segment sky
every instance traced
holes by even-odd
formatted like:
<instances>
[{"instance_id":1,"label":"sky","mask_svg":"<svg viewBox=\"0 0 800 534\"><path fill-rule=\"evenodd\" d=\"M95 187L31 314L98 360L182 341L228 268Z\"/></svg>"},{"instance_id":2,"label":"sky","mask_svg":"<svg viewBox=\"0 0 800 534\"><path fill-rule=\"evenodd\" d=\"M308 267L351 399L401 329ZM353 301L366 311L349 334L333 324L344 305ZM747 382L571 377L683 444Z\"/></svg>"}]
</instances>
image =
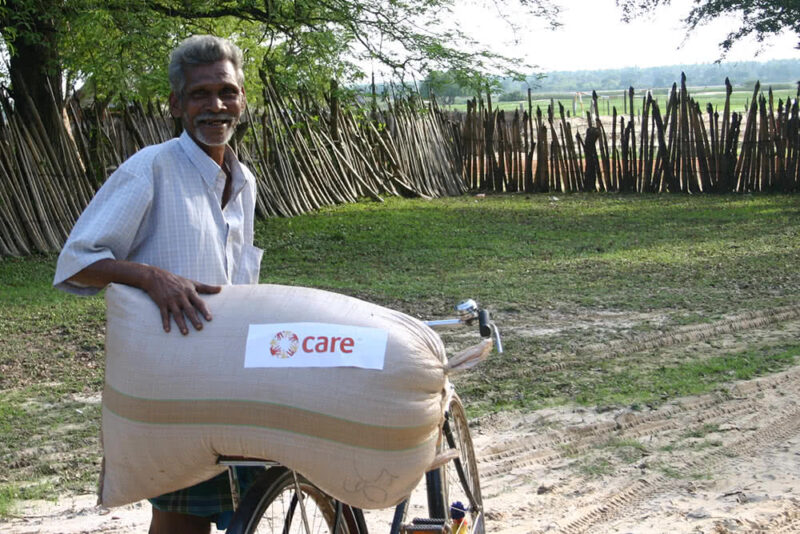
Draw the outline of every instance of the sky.
<instances>
[{"instance_id":1,"label":"sky","mask_svg":"<svg viewBox=\"0 0 800 534\"><path fill-rule=\"evenodd\" d=\"M628 24L621 22L621 9L617 7L614 0L552 0L562 7L560 20L564 25L551 31L541 19L525 18L519 13L511 13L512 20L527 29L515 34L499 16L495 8L469 2L456 0L456 23L467 34L499 53L524 57L529 64L536 65L540 71L609 69L634 66L643 67L682 64L711 63L721 57L718 45L730 31L736 28L736 18L720 19L697 29L687 37L682 21L690 10L693 0L678 0ZM794 48L798 41L797 35L788 32L768 41L758 55L759 44L753 39L737 43L727 56L728 62L779 59L800 59L800 51Z\"/></svg>"}]
</instances>

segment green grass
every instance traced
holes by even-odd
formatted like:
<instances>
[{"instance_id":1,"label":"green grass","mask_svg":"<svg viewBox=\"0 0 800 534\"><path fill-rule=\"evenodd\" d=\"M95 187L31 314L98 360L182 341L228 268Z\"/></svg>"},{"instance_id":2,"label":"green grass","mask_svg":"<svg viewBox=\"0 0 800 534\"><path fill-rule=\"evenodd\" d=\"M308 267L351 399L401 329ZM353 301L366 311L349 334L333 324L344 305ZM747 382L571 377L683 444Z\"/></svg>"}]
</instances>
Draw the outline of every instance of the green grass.
<instances>
[{"instance_id":1,"label":"green grass","mask_svg":"<svg viewBox=\"0 0 800 534\"><path fill-rule=\"evenodd\" d=\"M6 517L12 513L14 509L14 504L18 497L18 493L12 487L0 486L0 517Z\"/></svg>"},{"instance_id":2,"label":"green grass","mask_svg":"<svg viewBox=\"0 0 800 534\"><path fill-rule=\"evenodd\" d=\"M394 199L343 206L292 218L258 221L255 243L264 249L261 282L320 287L363 298L421 317L445 317L455 302L472 296L488 306L504 330L507 352L456 381L471 415L509 409L531 410L564 403L604 407L653 405L681 396L714 391L732 382L778 371L796 363L800 342L787 336L757 342L744 339L731 348L709 346L649 351L604 358L578 351L588 345L722 319L726 316L796 304L800 286L800 207L797 195L617 195L607 194L521 195L477 197L469 196L431 201ZM14 500L33 494L51 498L61 492L93 491L99 459L97 395L102 386L104 310L102 296L80 298L51 289L55 255L0 260L0 460L7 468L0 475L0 515L8 514ZM444 339L453 348L470 341L453 334ZM543 325L544 334L527 331ZM635 447L619 448L636 455ZM564 361L564 367L543 368Z\"/></svg>"},{"instance_id":3,"label":"green grass","mask_svg":"<svg viewBox=\"0 0 800 534\"><path fill-rule=\"evenodd\" d=\"M618 459L627 464L636 462L648 455L648 450L646 446L639 441L634 439L625 439L613 438L601 446L612 451Z\"/></svg>"},{"instance_id":4,"label":"green grass","mask_svg":"<svg viewBox=\"0 0 800 534\"><path fill-rule=\"evenodd\" d=\"M579 456L576 450L565 449L568 457L577 457L576 464L577 471L587 478L598 478L616 472L622 467L641 463L649 454L648 448L638 440L628 439L612 438L593 447L590 451Z\"/></svg>"},{"instance_id":5,"label":"green grass","mask_svg":"<svg viewBox=\"0 0 800 534\"><path fill-rule=\"evenodd\" d=\"M591 479L595 478L599 478L605 475L611 474L614 470L614 467L611 462L604 458L595 458L591 459L585 459L578 462L578 471L584 476Z\"/></svg>"},{"instance_id":6,"label":"green grass","mask_svg":"<svg viewBox=\"0 0 800 534\"><path fill-rule=\"evenodd\" d=\"M586 112L592 110L591 92L582 96L582 105L576 102L574 114L573 109L574 92L563 93L532 94L532 103L533 113L539 107L546 118L547 109L552 99L555 103L556 118L558 118L559 103L565 108L565 114L569 112L571 116L586 117ZM689 95L698 103L705 115L707 103L721 114L724 109L725 99L725 86L708 88L689 88ZM623 91L598 91L598 108L601 116L611 116L615 106L618 114L627 116L630 112L627 95L623 101ZM734 90L730 100L731 111L742 113L751 105L753 90ZM493 100L493 109L503 110L512 113L519 109L528 111L528 101L501 102ZM774 102L776 111L779 99L785 102L796 97L796 89L780 87L773 90ZM669 88L653 90L653 98L657 101L662 117L665 112L669 98ZM634 114L639 115L642 109L642 99L647 95L645 90L636 90L634 96ZM446 108L466 112L466 103L458 102ZM762 92L767 98L769 85L762 88Z\"/></svg>"},{"instance_id":7,"label":"green grass","mask_svg":"<svg viewBox=\"0 0 800 534\"><path fill-rule=\"evenodd\" d=\"M797 288L798 207L796 197L708 196L644 196L581 194L562 196L557 202L544 195L446 199L433 202L391 200L383 205L364 203L295 218L268 220L258 228L257 241L266 249L262 277L265 281L319 286L413 308L427 302L448 304L469 294L496 306L527 309L582 306L629 310L674 309L707 317L742 308L759 309L777 302L792 303L791 287Z\"/></svg>"},{"instance_id":8,"label":"green grass","mask_svg":"<svg viewBox=\"0 0 800 534\"><path fill-rule=\"evenodd\" d=\"M692 430L687 432L684 437L693 438L703 438L709 434L714 433L719 431L719 425L715 424L704 424L701 428Z\"/></svg>"},{"instance_id":9,"label":"green grass","mask_svg":"<svg viewBox=\"0 0 800 534\"><path fill-rule=\"evenodd\" d=\"M800 342L786 350L740 353L700 360L695 360L668 367L664 366L617 369L612 369L607 365L591 374L601 374L602 381L596 376L589 379L573 378L580 381L578 385L580 392L574 400L581 404L592 405L610 403L624 405L639 402L654 404L667 399L704 393L733 380L744 380L782 370L794 364L800 352Z\"/></svg>"}]
</instances>

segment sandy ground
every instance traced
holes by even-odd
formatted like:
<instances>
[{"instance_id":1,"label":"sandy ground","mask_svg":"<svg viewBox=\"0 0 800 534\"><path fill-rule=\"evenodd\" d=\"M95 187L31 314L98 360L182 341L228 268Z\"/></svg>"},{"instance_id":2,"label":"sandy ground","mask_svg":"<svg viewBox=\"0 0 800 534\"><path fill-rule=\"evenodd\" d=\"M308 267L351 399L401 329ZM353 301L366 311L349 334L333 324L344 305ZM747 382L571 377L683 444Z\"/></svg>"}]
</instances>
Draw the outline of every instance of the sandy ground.
<instances>
[{"instance_id":1,"label":"sandy ground","mask_svg":"<svg viewBox=\"0 0 800 534\"><path fill-rule=\"evenodd\" d=\"M475 420L472 432L478 454L488 532L505 534L550 533L681 533L800 532L800 366L782 373L734 384L713 394L682 398L653 409L599 411L574 407L543 410L526 414L507 413ZM86 495L50 502L26 503L10 520L0 523L1 533L116 533L147 532L150 507L141 503L109 511L94 506L94 496ZM691 343L725 344L727 338L742 338L743 332L731 333L719 327L699 342L696 336L676 337L683 350L702 350ZM800 329L800 321L793 312L780 324L781 335L796 339ZM755 320L747 329L747 336L764 336L771 326Z\"/></svg>"},{"instance_id":2,"label":"sandy ground","mask_svg":"<svg viewBox=\"0 0 800 534\"><path fill-rule=\"evenodd\" d=\"M623 411L603 413L561 410L520 417L504 417L475 429L483 460L481 467L491 531L507 533L557 532L682 533L775 532L800 532L800 458L800 408L797 403L800 386L800 370L794 369L786 373L737 385L726 394L686 398L652 411Z\"/></svg>"}]
</instances>

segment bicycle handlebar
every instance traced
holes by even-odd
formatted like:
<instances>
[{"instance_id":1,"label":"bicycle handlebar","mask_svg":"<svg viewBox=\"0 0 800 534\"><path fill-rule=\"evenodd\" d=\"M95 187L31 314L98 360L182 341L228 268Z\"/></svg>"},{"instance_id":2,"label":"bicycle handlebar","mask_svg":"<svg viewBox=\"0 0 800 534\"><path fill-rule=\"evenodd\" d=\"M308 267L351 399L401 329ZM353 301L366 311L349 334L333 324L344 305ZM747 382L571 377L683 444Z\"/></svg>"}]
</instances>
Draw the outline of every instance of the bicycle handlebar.
<instances>
[{"instance_id":1,"label":"bicycle handlebar","mask_svg":"<svg viewBox=\"0 0 800 534\"><path fill-rule=\"evenodd\" d=\"M490 317L488 311L484 309L480 309L478 313L479 325L479 331L482 338L490 337L492 334Z\"/></svg>"},{"instance_id":2,"label":"bicycle handlebar","mask_svg":"<svg viewBox=\"0 0 800 534\"><path fill-rule=\"evenodd\" d=\"M488 310L480 308L475 300L468 299L456 305L455 309L458 314L457 318L444 319L438 320L424 321L426 325L435 328L445 326L464 325L471 326L477 318L478 322L478 329L482 338L489 338L494 336L495 340L495 345L498 353L503 353L503 348L499 330L496 325L491 319Z\"/></svg>"}]
</instances>

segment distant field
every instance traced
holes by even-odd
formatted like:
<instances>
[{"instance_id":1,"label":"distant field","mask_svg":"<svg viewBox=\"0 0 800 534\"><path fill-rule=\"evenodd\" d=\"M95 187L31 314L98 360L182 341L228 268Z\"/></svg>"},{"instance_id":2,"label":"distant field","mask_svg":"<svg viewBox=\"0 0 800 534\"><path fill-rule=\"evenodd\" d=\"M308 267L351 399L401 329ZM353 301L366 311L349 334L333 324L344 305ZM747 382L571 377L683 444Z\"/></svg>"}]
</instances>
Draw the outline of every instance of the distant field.
<instances>
[{"instance_id":1,"label":"distant field","mask_svg":"<svg viewBox=\"0 0 800 534\"><path fill-rule=\"evenodd\" d=\"M572 115L584 116L591 109L592 97L591 92L581 94L582 102L575 102L573 91L568 93L560 93L532 94L532 102L534 113L538 106L545 114L551 99L562 104L566 112ZM689 87L690 96L698 102L704 112L709 103L722 113L725 101L725 85L713 87ZM623 91L598 91L599 101L599 110L601 115L612 115L614 107L620 115L627 109L623 101ZM779 99L785 102L796 97L797 91L792 84L782 83L762 86L763 95L767 98L769 87L773 87L774 102L776 107ZM734 90L731 96L731 111L744 112L752 99L753 90ZM498 102L493 100L493 108L512 112L518 109L528 110L528 100L512 102ZM669 88L651 90L663 114L668 100ZM647 89L634 92L635 113L641 113L642 101ZM461 100L457 99L455 104L444 108L457 111L466 111L466 99Z\"/></svg>"}]
</instances>

